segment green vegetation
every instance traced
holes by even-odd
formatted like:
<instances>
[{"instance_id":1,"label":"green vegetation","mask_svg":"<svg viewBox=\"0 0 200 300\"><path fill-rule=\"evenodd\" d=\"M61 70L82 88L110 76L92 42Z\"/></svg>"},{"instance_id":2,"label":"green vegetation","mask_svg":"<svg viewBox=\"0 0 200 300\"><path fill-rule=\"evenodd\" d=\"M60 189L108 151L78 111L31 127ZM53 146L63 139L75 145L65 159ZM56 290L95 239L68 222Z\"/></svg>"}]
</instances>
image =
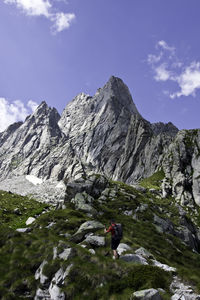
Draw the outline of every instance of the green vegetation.
<instances>
[{"instance_id":1,"label":"green vegetation","mask_svg":"<svg viewBox=\"0 0 200 300\"><path fill-rule=\"evenodd\" d=\"M5 225L9 227L14 229L27 226L25 224L25 223L28 217L31 216L33 217L42 213L43 210L48 208L49 206L50 205L39 203L40 202L34 200L27 197L23 197L15 194L3 191L0 191L0 226Z\"/></svg>"},{"instance_id":2,"label":"green vegetation","mask_svg":"<svg viewBox=\"0 0 200 300\"><path fill-rule=\"evenodd\" d=\"M140 185L146 188L150 189L152 188L158 190L160 189L161 181L164 179L165 175L163 170L160 170L158 171L151 176L142 180L140 183Z\"/></svg>"},{"instance_id":3,"label":"green vegetation","mask_svg":"<svg viewBox=\"0 0 200 300\"><path fill-rule=\"evenodd\" d=\"M108 226L110 219L114 219L123 225L124 231L123 242L131 247L130 253L134 253L136 249L143 247L147 250L160 262L176 268L179 276L185 281L195 286L200 293L200 280L199 276L200 264L199 256L182 243L180 239L172 235L159 232L153 223L154 215L171 221L176 229L179 225L178 212L174 198L162 199L149 192L144 193L124 183L111 181L109 187L113 192L103 199L95 199L92 205L99 212L97 216L93 217L75 209L70 202L66 204L66 209L54 209L28 198L4 192L0 192L1 221L0 225L0 296L1 300L34 298L35 293L40 284L34 277L36 271L43 261L48 261L43 270L43 274L48 277L47 281L50 282L57 271L62 267L64 271L68 266L72 266L62 288L67 299L127 300L135 291L148 288L162 288L167 292L163 295L163 299L170 299L169 285L172 279L172 274L152 265L148 258L149 265L140 265L132 263L127 263L122 260L112 260L110 246L110 236L106 236L106 247L87 246L83 248L78 244L72 242L71 236L77 231L81 224L89 220L98 221ZM149 188L158 189L164 174L162 170L147 179L143 180L142 185ZM19 227L25 227L25 222L29 216L37 216L36 222L30 224L30 233L19 233L15 229ZM73 248L74 254L68 261L53 256L56 247L58 256L65 248ZM99 230L95 234L103 236L103 230ZM88 249L95 249L95 254L91 254ZM132 212L127 216L126 211ZM40 213L46 209L45 213Z\"/></svg>"}]
</instances>

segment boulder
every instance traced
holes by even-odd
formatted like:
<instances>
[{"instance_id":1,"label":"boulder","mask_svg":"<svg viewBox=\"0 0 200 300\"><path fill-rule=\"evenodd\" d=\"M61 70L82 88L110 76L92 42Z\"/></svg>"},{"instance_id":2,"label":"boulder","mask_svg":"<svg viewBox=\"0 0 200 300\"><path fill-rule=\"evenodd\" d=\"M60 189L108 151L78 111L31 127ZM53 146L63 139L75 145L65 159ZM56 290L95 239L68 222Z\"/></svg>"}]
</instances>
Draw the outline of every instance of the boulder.
<instances>
[{"instance_id":1,"label":"boulder","mask_svg":"<svg viewBox=\"0 0 200 300\"><path fill-rule=\"evenodd\" d=\"M52 281L52 283L58 285L56 286L60 286L64 284L64 281L67 276L68 276L70 271L73 266L73 264L70 264L66 269L64 272L63 268L61 268L57 271L52 279L51 283Z\"/></svg>"},{"instance_id":2,"label":"boulder","mask_svg":"<svg viewBox=\"0 0 200 300\"><path fill-rule=\"evenodd\" d=\"M131 263L135 263L144 265L148 265L147 261L146 260L146 259L139 255L133 254L126 254L122 256L120 256L120 259L124 260L126 262Z\"/></svg>"},{"instance_id":3,"label":"boulder","mask_svg":"<svg viewBox=\"0 0 200 300\"><path fill-rule=\"evenodd\" d=\"M151 288L153 289L147 289L134 292L131 298L130 298L131 300L135 299L142 300L162 300L162 299L160 295L158 290Z\"/></svg>"},{"instance_id":4,"label":"boulder","mask_svg":"<svg viewBox=\"0 0 200 300\"><path fill-rule=\"evenodd\" d=\"M58 255L59 258L65 260L67 260L74 256L76 252L75 249L71 248L67 248L65 249L64 250L64 251Z\"/></svg>"},{"instance_id":5,"label":"boulder","mask_svg":"<svg viewBox=\"0 0 200 300\"><path fill-rule=\"evenodd\" d=\"M31 228L17 228L16 231L22 233L27 233L31 231Z\"/></svg>"},{"instance_id":6,"label":"boulder","mask_svg":"<svg viewBox=\"0 0 200 300\"><path fill-rule=\"evenodd\" d=\"M132 250L131 249L131 247L124 243L120 243L117 249L117 251L119 254L120 255L125 252L128 251Z\"/></svg>"},{"instance_id":7,"label":"boulder","mask_svg":"<svg viewBox=\"0 0 200 300\"><path fill-rule=\"evenodd\" d=\"M33 217L29 217L26 222L26 224L27 226L33 223L36 219Z\"/></svg>"},{"instance_id":8,"label":"boulder","mask_svg":"<svg viewBox=\"0 0 200 300\"><path fill-rule=\"evenodd\" d=\"M40 280L40 283L43 285L49 280L48 277L43 274L43 270L44 266L48 263L46 260L44 260L36 271L35 274L35 278L36 280Z\"/></svg>"},{"instance_id":9,"label":"boulder","mask_svg":"<svg viewBox=\"0 0 200 300\"><path fill-rule=\"evenodd\" d=\"M173 280L170 286L170 290L173 294L171 298L171 300L180 300L184 299L193 300L200 300L200 295L196 294L192 286L187 285L181 281L181 280L178 276L174 276L173 279Z\"/></svg>"},{"instance_id":10,"label":"boulder","mask_svg":"<svg viewBox=\"0 0 200 300\"><path fill-rule=\"evenodd\" d=\"M71 237L71 241L76 242L81 242L86 234L90 232L94 232L100 229L102 229L106 227L101 223L97 221L86 221L86 222L82 224L76 233Z\"/></svg>"},{"instance_id":11,"label":"boulder","mask_svg":"<svg viewBox=\"0 0 200 300\"><path fill-rule=\"evenodd\" d=\"M145 258L149 258L154 256L149 252L149 251L142 247L141 247L135 251L136 254L141 256Z\"/></svg>"},{"instance_id":12,"label":"boulder","mask_svg":"<svg viewBox=\"0 0 200 300\"><path fill-rule=\"evenodd\" d=\"M176 268L168 266L169 265L163 264L161 263L156 260L152 260L150 261L154 264L153 265L158 267L168 272L176 272Z\"/></svg>"},{"instance_id":13,"label":"boulder","mask_svg":"<svg viewBox=\"0 0 200 300\"><path fill-rule=\"evenodd\" d=\"M46 290L44 290L40 288L38 288L36 292L36 294L34 298L34 300L45 300L43 299L47 300L49 299L51 300L51 297L48 290L44 289Z\"/></svg>"},{"instance_id":14,"label":"boulder","mask_svg":"<svg viewBox=\"0 0 200 300\"><path fill-rule=\"evenodd\" d=\"M64 292L61 291L60 286L59 288L56 284L55 285L52 281L49 288L49 293L51 298L49 299L56 300L65 300L65 296Z\"/></svg>"},{"instance_id":15,"label":"boulder","mask_svg":"<svg viewBox=\"0 0 200 300\"><path fill-rule=\"evenodd\" d=\"M105 237L90 235L83 241L86 243L91 244L89 245L100 247L105 246Z\"/></svg>"}]
</instances>

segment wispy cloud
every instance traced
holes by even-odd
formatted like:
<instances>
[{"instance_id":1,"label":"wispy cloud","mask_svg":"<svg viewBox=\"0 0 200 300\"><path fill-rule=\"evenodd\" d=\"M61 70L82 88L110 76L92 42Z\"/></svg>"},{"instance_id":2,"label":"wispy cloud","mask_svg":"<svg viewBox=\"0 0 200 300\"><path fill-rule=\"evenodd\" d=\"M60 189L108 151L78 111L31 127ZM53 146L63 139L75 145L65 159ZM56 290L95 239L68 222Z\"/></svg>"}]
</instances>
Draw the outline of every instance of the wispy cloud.
<instances>
[{"instance_id":1,"label":"wispy cloud","mask_svg":"<svg viewBox=\"0 0 200 300\"><path fill-rule=\"evenodd\" d=\"M48 0L3 0L5 4L12 4L22 11L25 15L30 16L35 16L37 17L42 16L48 19L53 23L52 28L52 32L55 34L69 28L71 24L75 19L75 14L73 13L56 12L55 8L54 8L52 3Z\"/></svg>"},{"instance_id":2,"label":"wispy cloud","mask_svg":"<svg viewBox=\"0 0 200 300\"><path fill-rule=\"evenodd\" d=\"M172 81L178 84L179 90L174 92L166 92L166 89L164 94L166 95L168 94L172 99L181 97L182 96L191 96L195 97L197 89L200 89L200 62L192 62L188 65L187 65L180 61L176 55L176 48L168 45L166 41L160 40L156 45L155 49L157 50L157 54L149 54L147 58L147 62L151 67L154 73L154 79L159 82L160 81Z\"/></svg>"},{"instance_id":3,"label":"wispy cloud","mask_svg":"<svg viewBox=\"0 0 200 300\"><path fill-rule=\"evenodd\" d=\"M162 63L162 64L156 67L155 70L155 74L154 79L157 81L166 81L170 79L171 75L170 71L168 70L167 69L167 65L166 63Z\"/></svg>"},{"instance_id":4,"label":"wispy cloud","mask_svg":"<svg viewBox=\"0 0 200 300\"><path fill-rule=\"evenodd\" d=\"M159 47L163 49L163 50L167 50L168 51L172 54L175 54L175 47L171 46L170 46L163 40L159 41L157 44L157 49Z\"/></svg>"},{"instance_id":5,"label":"wispy cloud","mask_svg":"<svg viewBox=\"0 0 200 300\"><path fill-rule=\"evenodd\" d=\"M51 20L54 21L54 25L52 27L52 31L53 33L57 33L69 28L71 24L71 22L75 19L75 15L74 14L59 12L61 13L57 13L53 16L52 16Z\"/></svg>"},{"instance_id":6,"label":"wispy cloud","mask_svg":"<svg viewBox=\"0 0 200 300\"><path fill-rule=\"evenodd\" d=\"M18 100L11 102L4 98L0 98L0 132L4 131L9 125L15 122L20 121L24 121L25 118L36 109L38 105L35 101L29 100L26 106L22 101Z\"/></svg>"}]
</instances>

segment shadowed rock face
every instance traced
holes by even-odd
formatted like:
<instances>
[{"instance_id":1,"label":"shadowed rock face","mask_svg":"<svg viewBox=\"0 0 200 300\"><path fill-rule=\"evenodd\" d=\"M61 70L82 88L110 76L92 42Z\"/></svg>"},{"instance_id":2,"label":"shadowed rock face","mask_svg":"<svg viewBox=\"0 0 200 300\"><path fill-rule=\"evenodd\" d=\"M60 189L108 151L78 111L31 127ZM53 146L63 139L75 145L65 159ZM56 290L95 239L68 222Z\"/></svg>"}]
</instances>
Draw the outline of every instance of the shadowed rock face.
<instances>
[{"instance_id":1,"label":"shadowed rock face","mask_svg":"<svg viewBox=\"0 0 200 300\"><path fill-rule=\"evenodd\" d=\"M79 178L84 174L99 173L104 174L110 178L130 183L134 183L141 178L152 175L158 168L163 168L166 176L168 191L171 190L174 196L181 200L183 204L193 200L200 205L199 170L200 137L199 130L191 131L180 131L171 123L166 124L160 123L151 124L140 115L133 101L128 88L121 79L112 76L103 88L99 89L93 97L81 93L68 104L60 117L55 108L49 108L44 101L32 115L28 116L24 123L13 124L0 134L0 180L10 177L29 174L37 176L43 179L61 180L65 178Z\"/></svg>"}]
</instances>

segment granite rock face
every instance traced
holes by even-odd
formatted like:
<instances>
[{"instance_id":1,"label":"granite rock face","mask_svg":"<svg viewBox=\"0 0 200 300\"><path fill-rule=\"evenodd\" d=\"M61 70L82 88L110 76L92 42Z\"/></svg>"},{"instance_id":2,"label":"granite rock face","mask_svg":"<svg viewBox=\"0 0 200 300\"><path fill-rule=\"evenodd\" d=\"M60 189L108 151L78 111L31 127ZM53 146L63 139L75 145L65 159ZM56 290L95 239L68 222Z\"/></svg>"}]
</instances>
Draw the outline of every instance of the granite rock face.
<instances>
[{"instance_id":1,"label":"granite rock face","mask_svg":"<svg viewBox=\"0 0 200 300\"><path fill-rule=\"evenodd\" d=\"M45 102L42 102L35 112L26 119L24 123L19 123L11 125L7 130L0 134L0 173L1 179L14 176L23 175L34 175L43 179L61 180L64 178L78 178L87 173L102 173L114 179L119 179L131 183L141 177L150 175L155 171L162 159L165 150L178 130L173 125L157 124L152 125L141 117L133 101L128 89L121 79L115 77L111 77L104 87L98 90L96 94L92 97L81 93L72 101L68 104L60 117L55 108L49 108Z\"/></svg>"},{"instance_id":2,"label":"granite rock face","mask_svg":"<svg viewBox=\"0 0 200 300\"><path fill-rule=\"evenodd\" d=\"M200 206L200 154L200 130L180 131L171 123L166 124L160 123L151 124L142 117L135 106L128 88L121 79L112 76L103 88L99 89L93 97L82 93L73 99L66 107L60 117L55 108L49 108L44 101L32 115L28 116L25 121L13 124L0 134L0 180L11 178L15 176L33 175L44 180L51 180L55 182L65 179L68 183L72 180L79 179L83 176L96 173L103 174L110 178L132 184L144 177L148 177L160 169L164 170L166 177L163 183L163 196L171 194L180 200L181 204L191 205L195 202Z\"/></svg>"}]
</instances>

